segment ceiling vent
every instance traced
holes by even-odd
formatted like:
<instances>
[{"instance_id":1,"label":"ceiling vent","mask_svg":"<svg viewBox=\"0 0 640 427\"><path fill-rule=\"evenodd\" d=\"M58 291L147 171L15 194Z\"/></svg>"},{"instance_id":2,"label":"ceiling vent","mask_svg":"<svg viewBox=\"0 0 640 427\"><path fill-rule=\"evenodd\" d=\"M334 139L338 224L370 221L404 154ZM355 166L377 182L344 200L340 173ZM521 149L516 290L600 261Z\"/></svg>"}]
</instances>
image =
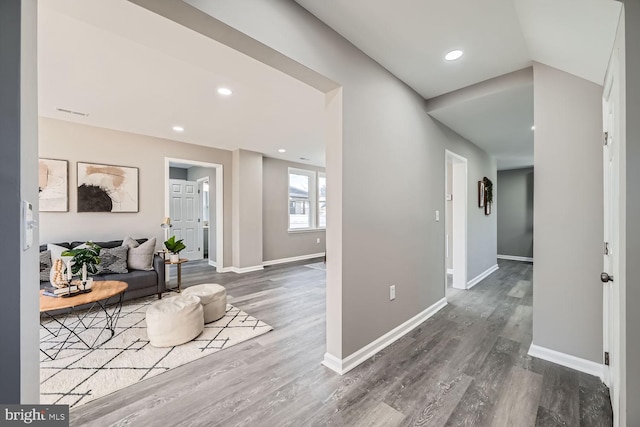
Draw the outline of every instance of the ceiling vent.
<instances>
[{"instance_id":1,"label":"ceiling vent","mask_svg":"<svg viewBox=\"0 0 640 427\"><path fill-rule=\"evenodd\" d=\"M84 117L88 117L89 115L89 113L85 113L62 108L56 108L57 111L68 114Z\"/></svg>"}]
</instances>

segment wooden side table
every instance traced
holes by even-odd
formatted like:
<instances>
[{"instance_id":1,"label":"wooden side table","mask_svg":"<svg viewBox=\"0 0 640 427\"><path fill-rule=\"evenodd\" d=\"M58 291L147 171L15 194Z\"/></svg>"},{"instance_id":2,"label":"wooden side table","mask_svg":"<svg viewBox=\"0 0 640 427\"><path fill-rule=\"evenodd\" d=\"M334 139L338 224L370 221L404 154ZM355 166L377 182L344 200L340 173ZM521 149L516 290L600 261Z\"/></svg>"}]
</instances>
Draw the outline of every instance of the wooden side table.
<instances>
[{"instance_id":1,"label":"wooden side table","mask_svg":"<svg viewBox=\"0 0 640 427\"><path fill-rule=\"evenodd\" d=\"M171 288L167 288L167 290L172 291L174 291L180 293L181 291L181 273L182 265L190 260L181 258L176 262L171 262L169 259L165 260L165 265L176 265L177 267L177 289Z\"/></svg>"}]
</instances>

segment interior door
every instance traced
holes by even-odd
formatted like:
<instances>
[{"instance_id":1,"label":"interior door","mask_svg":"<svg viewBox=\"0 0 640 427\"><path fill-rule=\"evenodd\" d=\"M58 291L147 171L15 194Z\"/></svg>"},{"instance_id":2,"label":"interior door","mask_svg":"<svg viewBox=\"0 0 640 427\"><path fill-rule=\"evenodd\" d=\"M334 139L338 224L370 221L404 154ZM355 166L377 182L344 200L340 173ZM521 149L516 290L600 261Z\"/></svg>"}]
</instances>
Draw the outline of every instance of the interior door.
<instances>
[{"instance_id":1,"label":"interior door","mask_svg":"<svg viewBox=\"0 0 640 427\"><path fill-rule=\"evenodd\" d=\"M615 426L619 424L619 410L621 367L620 363L621 349L620 339L621 293L620 286L616 284L616 277L619 277L619 235L620 231L619 222L619 175L620 147L617 139L620 132L620 122L617 110L619 103L618 83L616 77L616 62L614 56L610 65L604 91L603 108L604 146L603 150L604 196L604 246L603 271L601 279L603 283L603 330L605 358L604 381L609 386ZM605 366L608 358L609 366Z\"/></svg>"},{"instance_id":2,"label":"interior door","mask_svg":"<svg viewBox=\"0 0 640 427\"><path fill-rule=\"evenodd\" d=\"M198 184L194 181L190 181L171 179L169 184L170 186L170 212L172 228L171 229L171 234L176 236L176 239L182 239L186 247L180 254L181 258L186 258L190 260L197 260L202 259L202 251L199 245L199 238L198 230L200 226Z\"/></svg>"}]
</instances>

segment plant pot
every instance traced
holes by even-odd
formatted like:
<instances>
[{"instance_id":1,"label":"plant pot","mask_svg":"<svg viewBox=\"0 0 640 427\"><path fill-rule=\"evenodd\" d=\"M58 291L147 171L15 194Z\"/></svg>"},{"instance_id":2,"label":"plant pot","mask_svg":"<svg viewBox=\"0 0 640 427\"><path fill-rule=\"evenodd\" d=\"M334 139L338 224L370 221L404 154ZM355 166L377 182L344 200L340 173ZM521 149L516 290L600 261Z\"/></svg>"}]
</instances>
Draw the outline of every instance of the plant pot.
<instances>
[{"instance_id":1,"label":"plant pot","mask_svg":"<svg viewBox=\"0 0 640 427\"><path fill-rule=\"evenodd\" d=\"M169 259L171 263L177 263L179 260L180 259L179 254L173 253L171 253Z\"/></svg>"}]
</instances>

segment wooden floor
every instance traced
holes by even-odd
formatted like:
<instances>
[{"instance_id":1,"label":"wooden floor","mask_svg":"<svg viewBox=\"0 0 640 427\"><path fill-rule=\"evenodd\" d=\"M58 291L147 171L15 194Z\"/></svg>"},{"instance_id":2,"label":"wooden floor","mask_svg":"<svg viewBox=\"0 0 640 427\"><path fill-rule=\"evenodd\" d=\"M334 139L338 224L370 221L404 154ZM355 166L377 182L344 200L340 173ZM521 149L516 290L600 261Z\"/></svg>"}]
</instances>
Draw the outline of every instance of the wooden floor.
<instances>
[{"instance_id":1,"label":"wooden floor","mask_svg":"<svg viewBox=\"0 0 640 427\"><path fill-rule=\"evenodd\" d=\"M227 287L231 303L273 326L274 331L218 353L198 360L71 410L71 425L166 426L309 426L322 425L347 426L610 426L612 417L607 390L597 378L530 357L527 352L532 336L532 265L520 262L499 261L500 269L471 290L458 292L449 296L449 305L406 336L344 376L339 376L320 364L325 350L325 272L299 264L267 268L263 271L241 275L230 273L218 275L203 263L185 265L182 278L185 284L216 282Z\"/></svg>"}]
</instances>

